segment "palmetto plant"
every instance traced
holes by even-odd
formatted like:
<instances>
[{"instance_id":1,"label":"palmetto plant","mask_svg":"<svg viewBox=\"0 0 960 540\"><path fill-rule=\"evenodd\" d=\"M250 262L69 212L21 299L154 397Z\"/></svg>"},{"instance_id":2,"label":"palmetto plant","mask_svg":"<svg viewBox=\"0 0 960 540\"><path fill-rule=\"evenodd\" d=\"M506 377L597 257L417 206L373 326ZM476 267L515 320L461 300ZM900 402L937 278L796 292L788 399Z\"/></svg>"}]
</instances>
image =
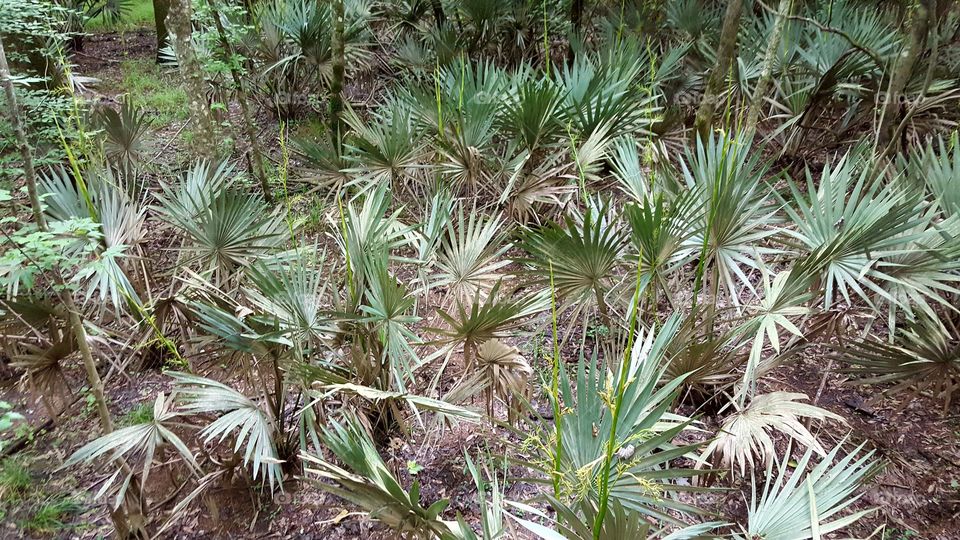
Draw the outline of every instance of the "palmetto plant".
<instances>
[{"instance_id":1,"label":"palmetto plant","mask_svg":"<svg viewBox=\"0 0 960 540\"><path fill-rule=\"evenodd\" d=\"M719 434L704 450L703 459L708 460L712 457L712 465L717 468L725 467L744 475L748 465L752 471L754 467L754 456L758 456L762 462L769 465L777 457L770 431L782 432L822 456L827 455L821 445L800 419L832 420L843 421L841 417L824 409L797 401L806 398L805 394L781 392L774 392L753 397L747 405L728 416L721 425Z\"/></svg>"},{"instance_id":2,"label":"palmetto plant","mask_svg":"<svg viewBox=\"0 0 960 540\"><path fill-rule=\"evenodd\" d=\"M259 258L277 249L284 237L285 224L278 213L267 211L265 203L259 195L240 192L232 187L231 169L223 165L215 169L201 163L194 167L176 184L162 186L158 210L166 221L183 233L185 239L181 264L189 266L194 265L204 274L210 274L220 283L235 276L237 272L249 266Z\"/></svg>"},{"instance_id":3,"label":"palmetto plant","mask_svg":"<svg viewBox=\"0 0 960 540\"><path fill-rule=\"evenodd\" d=\"M581 216L567 217L564 224L550 224L540 228L525 231L521 245L532 257L528 260L534 267L540 282L552 282L558 296L562 298L570 305L575 306L578 311L591 304L596 306L604 324L610 327L612 322L606 297L618 280L617 270L622 262L626 238L623 230L610 208L609 203L599 201L588 206Z\"/></svg>"},{"instance_id":4,"label":"palmetto plant","mask_svg":"<svg viewBox=\"0 0 960 540\"><path fill-rule=\"evenodd\" d=\"M701 271L708 272L711 297L716 301L721 286L725 289L734 305L740 305L741 290L737 285L756 295L749 273L760 270L762 263L761 256L780 253L777 249L762 245L763 240L773 235L776 210L768 200L769 191L765 178L768 169L761 163L759 154L750 152L746 139L740 135L722 133L718 137L711 134L706 141L698 139L695 151L688 151L685 161L681 161L683 185L702 201L702 210L696 222L696 231L689 244L699 250Z\"/></svg>"},{"instance_id":5,"label":"palmetto plant","mask_svg":"<svg viewBox=\"0 0 960 540\"><path fill-rule=\"evenodd\" d=\"M324 443L350 471L326 460L309 454L301 454L302 459L307 463L306 473L320 481L320 487L365 509L371 516L405 537L419 539L450 538L457 524L441 520L440 513L450 504L447 499L438 500L427 507L421 506L419 482L415 481L409 489L404 488L382 460L369 436L359 424L356 418L347 416L343 422L334 422L329 429L325 428L323 434Z\"/></svg>"},{"instance_id":6,"label":"palmetto plant","mask_svg":"<svg viewBox=\"0 0 960 540\"><path fill-rule=\"evenodd\" d=\"M825 166L817 186L808 171L805 196L795 182L789 181L792 204L786 204L783 209L796 228L783 230L793 245L806 251L822 262L818 285L824 290L823 303L827 309L834 304L838 291L847 305L853 301L851 292L872 306L873 294L892 302L891 297L876 281L893 280L882 268L884 256L905 254L910 242L916 240L923 244L921 233L903 234L918 228L921 223L921 204L915 191L902 189L897 183L884 183L868 164L861 162L857 156L846 156L833 167ZM933 276L936 281L943 281L942 276Z\"/></svg>"},{"instance_id":7,"label":"palmetto plant","mask_svg":"<svg viewBox=\"0 0 960 540\"><path fill-rule=\"evenodd\" d=\"M517 348L506 344L496 338L481 343L477 350L476 357L477 370L466 377L461 386L471 392L482 391L485 396L487 415L494 419L494 399L503 402L507 409L509 421L514 422L523 409L523 402L529 397L529 384L533 370Z\"/></svg>"},{"instance_id":8,"label":"palmetto plant","mask_svg":"<svg viewBox=\"0 0 960 540\"><path fill-rule=\"evenodd\" d=\"M137 481L142 484L146 484L149 474L166 449L172 449L187 466L188 470L193 474L199 476L201 469L189 447L173 430L177 425L178 412L173 409L174 396L167 397L161 394L155 399L150 420L119 429L96 439L75 451L64 463L61 467L68 467L81 463L89 463L105 456L110 462L123 463L120 459L140 461L138 469L134 469L127 466L119 466L116 471L102 486L98 495L106 494L122 474L122 480L114 494L116 501L115 507L119 506L135 474L139 472Z\"/></svg>"},{"instance_id":9,"label":"palmetto plant","mask_svg":"<svg viewBox=\"0 0 960 540\"><path fill-rule=\"evenodd\" d=\"M508 331L515 329L527 318L549 307L549 298L541 293L528 294L521 296L510 290L501 292L503 281L494 285L484 299L477 295L469 302L456 301L452 313L442 309L436 311L443 321L447 323L447 327L432 329L439 335L435 343L450 347L456 344L462 344L463 348L464 363L468 371L473 366L477 348L480 343L490 339L505 337Z\"/></svg>"},{"instance_id":10,"label":"palmetto plant","mask_svg":"<svg viewBox=\"0 0 960 540\"><path fill-rule=\"evenodd\" d=\"M502 219L496 216L486 217L475 208L466 216L462 206L454 219L447 222L446 234L441 237L441 244L436 263L437 272L433 277L431 287L447 287L447 298L457 302L468 302L475 297L485 298L489 291L503 276L498 272L510 263L502 257L510 247L503 231L504 223Z\"/></svg>"},{"instance_id":11,"label":"palmetto plant","mask_svg":"<svg viewBox=\"0 0 960 540\"><path fill-rule=\"evenodd\" d=\"M570 411L563 412L560 431L556 431L557 424L536 427L523 444L535 469L544 475L544 484L555 484L554 492L565 502L591 501L587 504L599 504L597 479L602 473L609 441L613 441L614 454L609 462L609 500L663 523L683 523L672 513L689 514L698 512L695 508L676 499L674 492L697 489L673 480L698 475L697 471L672 468L670 462L682 456L690 456L697 446L675 445L671 442L691 424L689 419L665 412L678 394L682 378L670 380L660 386L662 371L660 365L668 343L676 331L680 319L673 317L657 332L644 332L638 338L631 355L627 359L626 378L621 387L622 395L613 395L617 390L603 367L594 360L581 357L574 378L562 372L558 397ZM615 402L620 403L615 432L612 411Z\"/></svg>"},{"instance_id":12,"label":"palmetto plant","mask_svg":"<svg viewBox=\"0 0 960 540\"><path fill-rule=\"evenodd\" d=\"M873 384L882 383L896 383L890 391L901 391L912 387L919 391L930 391L935 398L943 399L945 411L949 406L954 394L960 387L960 338L951 314L944 317L945 325L923 317L901 329L891 344L874 339L863 339L848 344L840 350L842 359L851 364L850 371L863 377L861 382Z\"/></svg>"},{"instance_id":13,"label":"palmetto plant","mask_svg":"<svg viewBox=\"0 0 960 540\"><path fill-rule=\"evenodd\" d=\"M95 124L100 126L105 132L104 151L105 155L111 162L119 165L136 166L142 163L148 150L145 136L149 128L144 111L136 108L132 98L128 96L124 96L121 103L119 112L109 107L104 107L98 110L95 117Z\"/></svg>"},{"instance_id":14,"label":"palmetto plant","mask_svg":"<svg viewBox=\"0 0 960 540\"><path fill-rule=\"evenodd\" d=\"M806 470L813 454L813 449L807 451L788 477L789 454L778 464L779 472L774 476L772 461L767 467L767 479L758 496L756 482L748 510L747 524L739 538L761 538L781 540L806 540L843 529L871 512L870 509L839 515L854 504L861 496L853 494L863 483L878 473L881 468L879 461L871 461L872 451L859 457L863 444L833 463L840 454L842 444L837 446L809 471Z\"/></svg>"}]
</instances>

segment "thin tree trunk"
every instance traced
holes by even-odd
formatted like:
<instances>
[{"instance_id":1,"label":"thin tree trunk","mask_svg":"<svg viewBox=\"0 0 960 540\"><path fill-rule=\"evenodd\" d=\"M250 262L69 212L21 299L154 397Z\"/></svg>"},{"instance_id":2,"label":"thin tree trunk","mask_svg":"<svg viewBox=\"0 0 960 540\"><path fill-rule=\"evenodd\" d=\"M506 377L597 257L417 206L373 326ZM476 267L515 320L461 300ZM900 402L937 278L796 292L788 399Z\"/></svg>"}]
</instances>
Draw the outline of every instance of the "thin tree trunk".
<instances>
[{"instance_id":1,"label":"thin tree trunk","mask_svg":"<svg viewBox=\"0 0 960 540\"><path fill-rule=\"evenodd\" d=\"M920 0L911 16L909 37L896 61L887 92L878 135L878 147L884 147L889 143L899 122L902 104L901 99L912 74L915 65L922 51L928 30L930 0Z\"/></svg>"},{"instance_id":2,"label":"thin tree trunk","mask_svg":"<svg viewBox=\"0 0 960 540\"><path fill-rule=\"evenodd\" d=\"M697 135L703 140L709 134L716 108L718 98L733 61L743 4L743 0L729 0L725 13L719 43L717 48L716 63L711 71L700 106L696 115L693 137L695 142Z\"/></svg>"},{"instance_id":3,"label":"thin tree trunk","mask_svg":"<svg viewBox=\"0 0 960 540\"><path fill-rule=\"evenodd\" d=\"M32 153L26 135L20 120L20 112L12 79L3 45L2 36L0 36L0 81L3 85L7 100L10 120L14 130L18 149L23 160L24 175L31 206L35 221L41 229L45 229L46 225L37 191L35 171L33 166Z\"/></svg>"},{"instance_id":4,"label":"thin tree trunk","mask_svg":"<svg viewBox=\"0 0 960 540\"><path fill-rule=\"evenodd\" d=\"M782 33L792 7L792 0L780 0L772 30L767 43L762 70L751 100L745 128L745 132L752 134L755 130L758 122L760 111L763 107L763 102L772 80L772 72L775 59L779 50Z\"/></svg>"},{"instance_id":5,"label":"thin tree trunk","mask_svg":"<svg viewBox=\"0 0 960 540\"><path fill-rule=\"evenodd\" d=\"M571 23L575 32L580 32L582 28L582 25L585 0L572 0L570 16Z\"/></svg>"},{"instance_id":6,"label":"thin tree trunk","mask_svg":"<svg viewBox=\"0 0 960 540\"><path fill-rule=\"evenodd\" d=\"M201 68L196 56L191 39L192 27L192 6L190 0L171 0L166 20L168 29L172 33L180 71L188 94L190 108L196 130L195 144L199 157L212 162L216 159L217 149L215 122L206 100L205 83Z\"/></svg>"},{"instance_id":7,"label":"thin tree trunk","mask_svg":"<svg viewBox=\"0 0 960 540\"><path fill-rule=\"evenodd\" d=\"M441 28L444 24L446 19L441 0L431 0L431 5L433 12L437 28Z\"/></svg>"},{"instance_id":8,"label":"thin tree trunk","mask_svg":"<svg viewBox=\"0 0 960 540\"><path fill-rule=\"evenodd\" d=\"M154 17L155 21L157 44L157 63L161 61L160 51L169 44L167 42L169 36L166 24L166 18L169 10L170 0L153 0Z\"/></svg>"},{"instance_id":9,"label":"thin tree trunk","mask_svg":"<svg viewBox=\"0 0 960 540\"><path fill-rule=\"evenodd\" d=\"M87 337L79 311L70 294L62 277L57 272L56 279L62 290L60 296L68 313L68 323L75 338L87 376L88 385L94 398L103 434L111 433L113 427L103 390L103 383L98 372L87 341ZM20 121L20 113L2 42L0 38L0 76L6 95L17 141L24 163L24 174L32 210L39 229L43 231L48 230L37 193L36 176L30 148Z\"/></svg>"},{"instance_id":10,"label":"thin tree trunk","mask_svg":"<svg viewBox=\"0 0 960 540\"><path fill-rule=\"evenodd\" d=\"M245 132L250 146L250 155L255 175L258 179L267 201L273 203L273 198L263 164L261 151L257 138L242 78L234 63L229 61L234 54L221 21L220 15L215 3L211 3L212 14L221 44L227 57L227 62L231 67L230 72L236 88L238 101L242 114Z\"/></svg>"},{"instance_id":11,"label":"thin tree trunk","mask_svg":"<svg viewBox=\"0 0 960 540\"><path fill-rule=\"evenodd\" d=\"M339 155L341 138L343 129L341 115L343 108L343 95L342 97L345 63L344 26L344 0L333 0L334 29L331 46L332 50L332 72L330 104L330 128L333 145Z\"/></svg>"}]
</instances>

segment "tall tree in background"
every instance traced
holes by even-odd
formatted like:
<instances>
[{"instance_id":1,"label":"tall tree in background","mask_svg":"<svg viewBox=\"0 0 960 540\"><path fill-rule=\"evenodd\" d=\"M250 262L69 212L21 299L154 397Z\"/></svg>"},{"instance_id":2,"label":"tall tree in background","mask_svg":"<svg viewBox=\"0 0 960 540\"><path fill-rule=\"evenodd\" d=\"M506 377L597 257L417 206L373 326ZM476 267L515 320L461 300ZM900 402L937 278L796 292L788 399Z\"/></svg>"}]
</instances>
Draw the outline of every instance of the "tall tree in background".
<instances>
[{"instance_id":1,"label":"tall tree in background","mask_svg":"<svg viewBox=\"0 0 960 540\"><path fill-rule=\"evenodd\" d=\"M331 45L332 51L332 72L330 104L330 127L333 144L339 154L342 130L341 114L343 109L343 86L345 57L344 34L344 0L333 0L334 25Z\"/></svg>"},{"instance_id":2,"label":"tall tree in background","mask_svg":"<svg viewBox=\"0 0 960 540\"><path fill-rule=\"evenodd\" d=\"M155 23L157 38L157 61L160 62L160 51L167 45L168 33L166 23L166 18L169 10L170 0L153 0L153 6Z\"/></svg>"},{"instance_id":3,"label":"tall tree in background","mask_svg":"<svg viewBox=\"0 0 960 540\"><path fill-rule=\"evenodd\" d=\"M699 107L696 116L693 136L695 140L698 134L703 140L708 135L714 116L718 99L733 60L736 44L743 4L743 0L730 0L725 11L721 33L716 55L716 62L711 72Z\"/></svg>"},{"instance_id":4,"label":"tall tree in background","mask_svg":"<svg viewBox=\"0 0 960 540\"><path fill-rule=\"evenodd\" d=\"M761 73L750 102L748 114L744 132L752 134L756 128L765 96L772 81L772 71L779 48L784 27L792 9L793 0L780 0L775 17L774 24L768 39Z\"/></svg>"},{"instance_id":5,"label":"tall tree in background","mask_svg":"<svg viewBox=\"0 0 960 540\"><path fill-rule=\"evenodd\" d=\"M265 199L272 204L273 199L268 180L263 164L261 151L249 106L249 102L242 75L236 63L231 60L235 58L234 51L226 32L216 3L210 2L213 18L225 59L225 63L230 67L231 76L234 82L236 93L236 99L240 108L246 136L250 145L250 159L254 174L257 178L263 190Z\"/></svg>"},{"instance_id":6,"label":"tall tree in background","mask_svg":"<svg viewBox=\"0 0 960 540\"><path fill-rule=\"evenodd\" d=\"M890 142L901 116L902 98L915 66L924 46L929 28L930 15L935 14L934 0L918 0L910 18L909 36L895 63L888 87L878 135L878 142L882 148Z\"/></svg>"},{"instance_id":7,"label":"tall tree in background","mask_svg":"<svg viewBox=\"0 0 960 540\"><path fill-rule=\"evenodd\" d=\"M215 160L217 151L215 122L206 99L205 84L204 77L191 40L192 26L192 6L190 0L169 0L169 9L166 20L166 26L173 35L173 42L180 70L189 99L189 106L196 131L195 145L199 156L209 161Z\"/></svg>"}]
</instances>

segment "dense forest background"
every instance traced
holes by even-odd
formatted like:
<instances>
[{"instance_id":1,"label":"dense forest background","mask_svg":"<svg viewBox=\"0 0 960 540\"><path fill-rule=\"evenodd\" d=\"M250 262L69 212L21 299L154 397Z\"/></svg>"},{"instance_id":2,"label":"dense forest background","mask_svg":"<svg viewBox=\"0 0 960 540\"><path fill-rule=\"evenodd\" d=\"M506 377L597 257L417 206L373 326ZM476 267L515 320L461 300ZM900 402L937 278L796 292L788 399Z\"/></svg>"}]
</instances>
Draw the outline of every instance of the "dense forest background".
<instances>
[{"instance_id":1,"label":"dense forest background","mask_svg":"<svg viewBox=\"0 0 960 540\"><path fill-rule=\"evenodd\" d=\"M4 92L0 134L0 537L149 538L684 539L960 539L960 160L960 4L951 0L243 0L0 0L0 79Z\"/></svg>"}]
</instances>

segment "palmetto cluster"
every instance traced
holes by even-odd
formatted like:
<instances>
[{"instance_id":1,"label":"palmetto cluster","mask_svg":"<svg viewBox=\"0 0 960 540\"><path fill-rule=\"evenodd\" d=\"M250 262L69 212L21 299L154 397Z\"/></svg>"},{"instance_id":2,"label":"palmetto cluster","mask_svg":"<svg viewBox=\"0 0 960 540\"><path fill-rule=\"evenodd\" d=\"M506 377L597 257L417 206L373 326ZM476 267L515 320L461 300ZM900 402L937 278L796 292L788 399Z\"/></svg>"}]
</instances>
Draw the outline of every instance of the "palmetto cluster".
<instances>
[{"instance_id":1,"label":"palmetto cluster","mask_svg":"<svg viewBox=\"0 0 960 540\"><path fill-rule=\"evenodd\" d=\"M285 121L313 112L284 96L327 93L333 81L336 39L343 39L348 80L378 75L386 82L342 112L343 131L327 141L281 131L273 193L260 193L232 160L197 160L178 173L152 167L143 112L124 99L120 111L99 111L84 155L43 171L37 183L50 229L17 245L57 245L70 275L39 274L8 252L2 261L4 335L30 336L5 347L33 391L52 401L65 391L63 368L79 346L62 295L76 298L94 349L115 352L119 372L162 363L171 388L154 399L151 419L95 438L67 459L68 466L104 459L112 472L100 491L114 508L143 506L140 489L158 468L181 470L184 490L173 509L150 524L166 531L213 486L233 481L276 494L298 483L316 484L404 538L494 539L529 533L542 538L691 538L714 533L746 538L812 538L847 527L868 512L850 509L880 464L863 445L829 444L811 424L845 431L843 419L806 394L778 387L768 375L802 355L889 391L915 390L950 404L960 384L960 288L960 141L939 135L894 158L882 146L840 144L865 126L904 37L890 15L853 1L800 3L768 68L762 44L776 17L758 8L743 18L723 127L689 141L683 128L684 98L701 87L718 54L710 34L721 11L692 0L667 3L657 41L638 33L624 7L599 3L589 32L572 26L556 6L512 0L344 2L344 35L335 37L334 2L267 1L254 4L248 25L222 17L237 40L254 100ZM398 470L383 441L414 433L436 441L467 421L504 451L464 452L466 467L477 486L477 519L451 514L448 499L425 500L415 472ZM933 106L911 112L899 142L912 142L947 124L936 115L957 85L919 79L907 90L933 96ZM743 482L752 486L745 520L726 524L697 505L697 493ZM764 70L773 78L759 131L732 118L750 102ZM308 228L292 190L321 208ZM562 30L569 50L562 60L549 38ZM511 501L506 489L520 482L534 495ZM45 278L59 287L34 286Z\"/></svg>"}]
</instances>

